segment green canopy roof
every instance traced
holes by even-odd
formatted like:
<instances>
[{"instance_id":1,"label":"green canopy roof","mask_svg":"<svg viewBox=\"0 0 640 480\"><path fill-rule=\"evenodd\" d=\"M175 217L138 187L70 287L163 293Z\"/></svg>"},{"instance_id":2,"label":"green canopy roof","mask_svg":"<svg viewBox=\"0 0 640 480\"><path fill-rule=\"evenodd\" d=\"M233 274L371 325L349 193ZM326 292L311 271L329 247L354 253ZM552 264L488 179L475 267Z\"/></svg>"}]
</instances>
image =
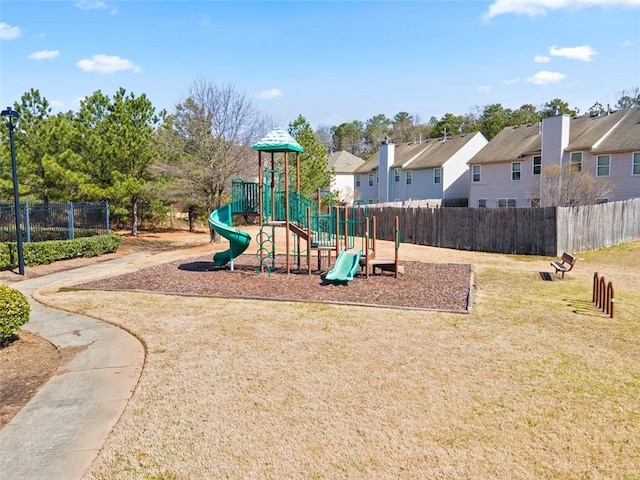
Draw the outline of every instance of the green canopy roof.
<instances>
[{"instance_id":1,"label":"green canopy roof","mask_svg":"<svg viewBox=\"0 0 640 480\"><path fill-rule=\"evenodd\" d=\"M255 144L254 144L252 148L257 151L280 152L287 152L291 151L300 152L304 152L304 150L291 135L280 127L276 127L264 137Z\"/></svg>"}]
</instances>

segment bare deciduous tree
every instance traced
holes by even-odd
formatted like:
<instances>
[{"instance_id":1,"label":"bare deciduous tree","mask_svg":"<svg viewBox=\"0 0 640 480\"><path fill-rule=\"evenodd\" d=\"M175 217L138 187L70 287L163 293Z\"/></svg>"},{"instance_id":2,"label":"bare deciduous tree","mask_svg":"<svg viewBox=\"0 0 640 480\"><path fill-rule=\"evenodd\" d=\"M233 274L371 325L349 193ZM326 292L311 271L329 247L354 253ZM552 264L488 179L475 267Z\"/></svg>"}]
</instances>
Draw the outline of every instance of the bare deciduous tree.
<instances>
[{"instance_id":1,"label":"bare deciduous tree","mask_svg":"<svg viewBox=\"0 0 640 480\"><path fill-rule=\"evenodd\" d=\"M540 195L541 206L575 206L593 204L602 199L606 198L611 192L611 183L603 178L597 178L585 170L577 171L568 164L562 166L556 164L546 166L542 169Z\"/></svg>"},{"instance_id":2,"label":"bare deciduous tree","mask_svg":"<svg viewBox=\"0 0 640 480\"><path fill-rule=\"evenodd\" d=\"M208 214L228 200L232 177L257 177L257 156L251 147L259 139L273 126L273 121L259 112L248 97L231 85L217 85L208 79L198 79L191 84L186 100L178 105L158 136L159 146L163 159L158 166L158 173L168 181L166 191L168 196L187 205L191 217L195 218L195 211L204 209Z\"/></svg>"}]
</instances>

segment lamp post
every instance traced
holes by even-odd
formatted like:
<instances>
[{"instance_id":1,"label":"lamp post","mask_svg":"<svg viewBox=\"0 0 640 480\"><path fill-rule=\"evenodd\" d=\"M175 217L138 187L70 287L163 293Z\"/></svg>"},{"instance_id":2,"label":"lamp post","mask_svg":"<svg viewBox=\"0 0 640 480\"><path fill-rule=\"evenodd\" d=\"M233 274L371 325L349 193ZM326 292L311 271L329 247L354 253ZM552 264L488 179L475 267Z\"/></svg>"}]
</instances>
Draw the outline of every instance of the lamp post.
<instances>
[{"instance_id":1,"label":"lamp post","mask_svg":"<svg viewBox=\"0 0 640 480\"><path fill-rule=\"evenodd\" d=\"M17 171L16 159L14 141L14 129L17 124L19 114L9 106L7 109L3 110L0 114L5 120L10 134L10 144L12 168L14 203L16 231L16 238L18 258L19 274L23 276L25 272L24 257L23 252L19 198Z\"/></svg>"}]
</instances>

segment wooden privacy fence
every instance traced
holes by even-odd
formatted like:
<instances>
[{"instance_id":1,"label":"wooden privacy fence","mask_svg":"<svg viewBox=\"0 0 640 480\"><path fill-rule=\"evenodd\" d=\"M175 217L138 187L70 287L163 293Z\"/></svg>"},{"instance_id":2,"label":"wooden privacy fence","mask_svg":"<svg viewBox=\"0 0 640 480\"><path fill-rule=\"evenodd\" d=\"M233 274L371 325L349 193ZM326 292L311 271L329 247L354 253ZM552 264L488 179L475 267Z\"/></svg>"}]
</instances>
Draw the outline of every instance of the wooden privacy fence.
<instances>
[{"instance_id":1,"label":"wooden privacy fence","mask_svg":"<svg viewBox=\"0 0 640 480\"><path fill-rule=\"evenodd\" d=\"M395 233L394 226L395 215L400 218L401 242L465 250L513 254L558 256L563 252L576 253L610 246L640 239L640 198L626 201L576 207L510 208L412 208L368 206L369 214L376 216L378 228L378 239L393 241Z\"/></svg>"},{"instance_id":2,"label":"wooden privacy fence","mask_svg":"<svg viewBox=\"0 0 640 480\"><path fill-rule=\"evenodd\" d=\"M640 197L629 200L577 207L566 207L558 208L558 233L557 244L558 251L577 252L591 251L633 241L640 238Z\"/></svg>"}]
</instances>

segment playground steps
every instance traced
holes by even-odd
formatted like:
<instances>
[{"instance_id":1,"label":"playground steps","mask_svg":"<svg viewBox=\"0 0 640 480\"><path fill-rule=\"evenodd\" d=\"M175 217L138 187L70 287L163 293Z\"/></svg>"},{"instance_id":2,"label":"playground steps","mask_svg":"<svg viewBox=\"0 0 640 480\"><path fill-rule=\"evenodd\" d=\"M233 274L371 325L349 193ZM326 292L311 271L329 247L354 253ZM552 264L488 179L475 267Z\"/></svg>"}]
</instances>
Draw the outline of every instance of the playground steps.
<instances>
[{"instance_id":1,"label":"playground steps","mask_svg":"<svg viewBox=\"0 0 640 480\"><path fill-rule=\"evenodd\" d=\"M376 268L378 268L382 271L395 272L395 261L386 259L379 259L369 259L368 263L371 268L372 273L375 274L376 272ZM403 275L404 273L404 266L400 265L398 267L398 274ZM366 264L366 259L363 257L361 257L360 262L361 267L364 267Z\"/></svg>"},{"instance_id":2,"label":"playground steps","mask_svg":"<svg viewBox=\"0 0 640 480\"><path fill-rule=\"evenodd\" d=\"M308 240L308 230L304 229L298 225L290 222L289 227L290 230L298 236L304 240Z\"/></svg>"}]
</instances>

